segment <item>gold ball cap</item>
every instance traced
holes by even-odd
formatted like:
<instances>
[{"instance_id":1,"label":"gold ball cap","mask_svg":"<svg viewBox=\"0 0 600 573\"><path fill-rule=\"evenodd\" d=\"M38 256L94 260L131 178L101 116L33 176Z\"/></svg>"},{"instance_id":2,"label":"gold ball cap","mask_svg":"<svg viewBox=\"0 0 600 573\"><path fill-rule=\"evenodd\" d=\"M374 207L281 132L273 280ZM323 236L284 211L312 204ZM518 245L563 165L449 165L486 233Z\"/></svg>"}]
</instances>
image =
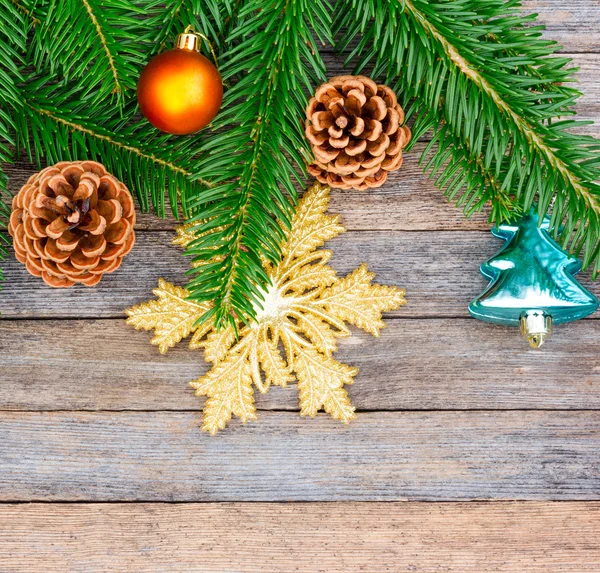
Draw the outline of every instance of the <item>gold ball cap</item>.
<instances>
[{"instance_id":1,"label":"gold ball cap","mask_svg":"<svg viewBox=\"0 0 600 573\"><path fill-rule=\"evenodd\" d=\"M199 52L200 48L201 37L193 33L185 32L178 35L175 44L175 48L182 49Z\"/></svg>"}]
</instances>

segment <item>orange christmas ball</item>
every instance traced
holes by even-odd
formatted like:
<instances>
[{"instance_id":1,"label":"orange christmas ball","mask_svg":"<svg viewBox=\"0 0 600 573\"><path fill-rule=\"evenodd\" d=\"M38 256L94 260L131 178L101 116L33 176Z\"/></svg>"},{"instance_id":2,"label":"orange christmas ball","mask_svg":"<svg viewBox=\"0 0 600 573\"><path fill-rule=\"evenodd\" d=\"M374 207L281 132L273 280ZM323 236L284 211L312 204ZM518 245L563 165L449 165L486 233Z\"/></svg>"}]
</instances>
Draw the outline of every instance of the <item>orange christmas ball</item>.
<instances>
[{"instance_id":1,"label":"orange christmas ball","mask_svg":"<svg viewBox=\"0 0 600 573\"><path fill-rule=\"evenodd\" d=\"M181 135L193 133L208 125L216 115L221 105L223 93L222 79L217 69L209 59L198 52L200 37L190 33L185 33L178 36L176 48L155 56L143 70L138 82L137 97L142 113L152 125L165 132Z\"/></svg>"}]
</instances>

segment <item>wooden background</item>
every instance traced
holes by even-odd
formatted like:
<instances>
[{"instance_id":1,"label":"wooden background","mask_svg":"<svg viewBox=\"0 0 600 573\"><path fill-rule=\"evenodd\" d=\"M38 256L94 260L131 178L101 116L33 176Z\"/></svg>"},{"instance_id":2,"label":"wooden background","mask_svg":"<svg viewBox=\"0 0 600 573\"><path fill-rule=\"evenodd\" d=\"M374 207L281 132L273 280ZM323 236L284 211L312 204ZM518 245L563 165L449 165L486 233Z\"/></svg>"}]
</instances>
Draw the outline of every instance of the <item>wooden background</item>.
<instances>
[{"instance_id":1,"label":"wooden background","mask_svg":"<svg viewBox=\"0 0 600 573\"><path fill-rule=\"evenodd\" d=\"M470 320L466 305L487 283L478 273L480 263L499 248L483 215L467 221L420 172L415 151L384 188L366 193L334 192L331 211L341 213L349 232L331 243L334 267L345 273L364 261L377 273L377 281L406 287L408 306L388 315L388 325L379 341L361 333L341 341L339 358L362 369L351 391L360 418L346 428L323 415L314 420L299 418L295 388L273 388L267 396L258 396L259 422L243 426L237 421L215 438L199 431L201 402L186 385L205 370L202 355L182 345L162 357L149 343L150 335L125 326L123 309L149 298L159 276L183 284L187 263L170 243L173 223L145 215L138 221L136 246L119 271L91 289L50 290L11 258L6 264L7 280L0 301L0 572L196 571L201 572L404 572L600 572L600 322L597 316L557 328L552 340L540 351L531 351L515 331ZM558 40L577 65L583 92L579 107L581 118L600 119L600 4L595 0L526 1L548 27L547 37ZM15 192L34 170L24 163L9 168ZM600 287L584 275L581 281L599 295ZM331 57L331 75L340 69L340 62ZM587 127L586 132L600 137L600 127Z\"/></svg>"}]
</instances>

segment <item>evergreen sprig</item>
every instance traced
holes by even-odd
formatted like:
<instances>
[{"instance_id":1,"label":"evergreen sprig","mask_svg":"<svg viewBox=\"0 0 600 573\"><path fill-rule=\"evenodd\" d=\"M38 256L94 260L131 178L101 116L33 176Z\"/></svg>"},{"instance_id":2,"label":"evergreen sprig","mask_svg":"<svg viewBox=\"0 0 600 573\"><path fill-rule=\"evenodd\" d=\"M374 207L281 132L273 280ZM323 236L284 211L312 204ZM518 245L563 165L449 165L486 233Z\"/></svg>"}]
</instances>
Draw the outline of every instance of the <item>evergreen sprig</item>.
<instances>
[{"instance_id":1,"label":"evergreen sprig","mask_svg":"<svg viewBox=\"0 0 600 573\"><path fill-rule=\"evenodd\" d=\"M7 189L8 179L2 165L13 162L16 143L14 136L16 129L15 121L21 106L20 92L17 86L23 79L21 71L24 62L22 54L25 50L28 30L30 26L30 16L22 5L15 3L9 3L0 9L0 226L5 226L10 212L10 195ZM4 234L0 233L0 261L6 257L7 251L5 246L8 242ZM0 268L0 283L5 279Z\"/></svg>"},{"instance_id":2,"label":"evergreen sprig","mask_svg":"<svg viewBox=\"0 0 600 573\"><path fill-rule=\"evenodd\" d=\"M234 26L228 38L230 47L220 58L220 70L225 82L235 82L226 94L222 110L214 124L215 135L206 138L202 148L203 154L197 174L212 182L212 186L199 192L193 203L195 230L199 236L187 249L187 254L193 257L192 278L187 288L193 301L212 301L213 306L203 319L214 319L217 325L235 324L235 316L245 320L251 320L261 302L263 289L269 281L262 264L264 258L275 265L279 260L281 244L290 225L296 194L294 180L302 182L308 154L300 118L315 84L325 79L325 69L314 36L323 41L329 40L329 6L321 0L248 0L239 8Z\"/></svg>"},{"instance_id":3,"label":"evergreen sprig","mask_svg":"<svg viewBox=\"0 0 600 573\"><path fill-rule=\"evenodd\" d=\"M571 119L579 92L572 87L573 73L568 58L555 54L559 46L543 39L533 16L523 16L517 0L335 0L335 9L325 0L119 0L5 0L0 6L0 163L10 163L23 150L40 164L69 159L98 159L135 191L143 211L151 207L161 216L165 213L167 193L173 213L192 214L197 238L186 251L194 260L189 287L193 300L212 302L212 310L204 317L222 325L252 318L268 282L262 263L275 263L295 205L296 183L304 183L304 164L310 160L301 121L308 94L327 77L317 41L332 42L347 55L347 62L394 87L413 120L414 141L428 131L432 134L422 159L439 186L469 214L489 204L493 223L514 217L537 202L540 213L551 212L553 233L597 272L600 265L600 165L598 141L568 131L584 123ZM134 85L149 57L169 47L175 35L190 25L207 37L219 55L218 65L228 88L221 111L210 131L187 137L172 137L156 131L138 113ZM0 219L9 213L5 174L0 167Z\"/></svg>"},{"instance_id":4,"label":"evergreen sprig","mask_svg":"<svg viewBox=\"0 0 600 573\"><path fill-rule=\"evenodd\" d=\"M137 72L144 63L144 51L139 48L148 34L148 30L140 36L140 17L145 12L143 7L129 0L102 2L98 0L38 0L34 7L34 13L39 22L35 27L35 37L30 46L29 59L41 73L49 72L49 76L61 75L67 83L71 79L85 86L83 95L91 106L113 98L120 104L124 102L126 89L135 91Z\"/></svg>"},{"instance_id":5,"label":"evergreen sprig","mask_svg":"<svg viewBox=\"0 0 600 573\"><path fill-rule=\"evenodd\" d=\"M574 134L565 130L587 123L566 118L575 113L573 107L580 93L568 84L574 81L568 58L555 55L557 43L541 39L542 26L534 26L535 16L523 16L519 0L338 0L334 28L339 35L338 48L349 53L347 61L356 63L358 70L372 66L373 74L392 84L404 100L412 100L416 135L432 130L433 136L423 155L427 170L437 177L436 183L469 214L489 203L491 222L501 222L528 210L535 201L541 216L551 209L553 235L578 255L582 252L584 267L594 263L594 273L598 272L600 261L600 167L599 142L593 138Z\"/></svg>"}]
</instances>

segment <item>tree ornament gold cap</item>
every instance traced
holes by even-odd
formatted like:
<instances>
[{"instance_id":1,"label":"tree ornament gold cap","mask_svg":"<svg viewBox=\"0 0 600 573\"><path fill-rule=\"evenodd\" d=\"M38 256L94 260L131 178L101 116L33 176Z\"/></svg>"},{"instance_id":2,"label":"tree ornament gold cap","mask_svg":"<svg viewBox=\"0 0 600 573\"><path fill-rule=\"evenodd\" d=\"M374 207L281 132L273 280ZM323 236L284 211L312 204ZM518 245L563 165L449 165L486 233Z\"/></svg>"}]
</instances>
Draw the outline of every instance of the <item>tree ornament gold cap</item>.
<instances>
[{"instance_id":1,"label":"tree ornament gold cap","mask_svg":"<svg viewBox=\"0 0 600 573\"><path fill-rule=\"evenodd\" d=\"M199 52L202 38L201 36L194 32L192 27L188 26L185 31L177 36L175 44L175 48L182 49Z\"/></svg>"},{"instance_id":2,"label":"tree ornament gold cap","mask_svg":"<svg viewBox=\"0 0 600 573\"><path fill-rule=\"evenodd\" d=\"M175 49L180 49L200 52L201 48L201 42L203 39L207 43L216 67L218 64L218 59L212 44L205 35L194 30L193 26L187 26L184 31L184 32L178 35L175 44Z\"/></svg>"},{"instance_id":3,"label":"tree ornament gold cap","mask_svg":"<svg viewBox=\"0 0 600 573\"><path fill-rule=\"evenodd\" d=\"M520 330L522 337L529 341L530 346L535 349L541 347L544 343L552 335L552 316L542 310L526 310L520 316Z\"/></svg>"}]
</instances>

